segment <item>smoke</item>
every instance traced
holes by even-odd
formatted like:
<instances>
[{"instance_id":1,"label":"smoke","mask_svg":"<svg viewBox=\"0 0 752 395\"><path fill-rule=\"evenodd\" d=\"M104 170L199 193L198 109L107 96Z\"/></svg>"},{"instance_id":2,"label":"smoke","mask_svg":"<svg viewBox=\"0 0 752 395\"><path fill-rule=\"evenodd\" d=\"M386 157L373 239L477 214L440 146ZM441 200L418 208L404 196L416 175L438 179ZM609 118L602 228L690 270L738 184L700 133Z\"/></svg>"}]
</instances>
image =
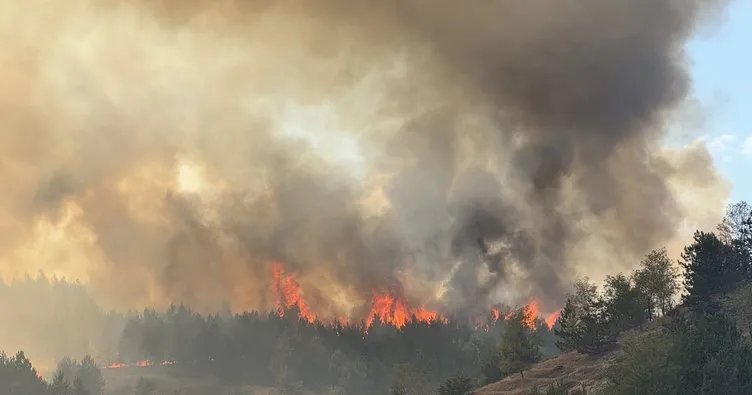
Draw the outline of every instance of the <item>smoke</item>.
<instances>
[{"instance_id":1,"label":"smoke","mask_svg":"<svg viewBox=\"0 0 752 395\"><path fill-rule=\"evenodd\" d=\"M0 272L7 281L35 270L84 280L103 305L122 308L186 303L200 311L272 309L270 266L277 260L298 279L307 302L321 317L363 316L374 290L404 293L408 300L451 314L482 311L496 303L519 303L536 296L545 312L559 308L573 277L587 272L593 278L632 267L647 250L680 241L689 229L718 222L729 187L716 173L705 147L662 148L666 118L686 101L690 85L682 45L701 24L724 8L723 1L679 0L489 2L436 0L346 1L70 1L51 4L33 0L0 4L0 69L0 117L4 122L0 136Z\"/></svg>"}]
</instances>

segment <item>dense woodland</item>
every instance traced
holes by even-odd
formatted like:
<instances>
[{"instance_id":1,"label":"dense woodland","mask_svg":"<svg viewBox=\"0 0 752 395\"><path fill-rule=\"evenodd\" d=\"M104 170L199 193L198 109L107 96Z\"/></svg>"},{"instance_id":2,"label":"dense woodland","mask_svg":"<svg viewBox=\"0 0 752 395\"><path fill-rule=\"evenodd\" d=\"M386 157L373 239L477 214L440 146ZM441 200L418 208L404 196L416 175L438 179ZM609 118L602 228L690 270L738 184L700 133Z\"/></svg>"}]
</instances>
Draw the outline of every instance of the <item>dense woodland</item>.
<instances>
[{"instance_id":1,"label":"dense woodland","mask_svg":"<svg viewBox=\"0 0 752 395\"><path fill-rule=\"evenodd\" d=\"M323 394L463 394L475 387L515 374L522 375L534 363L559 351L598 354L614 349L625 331L639 334L624 342L622 357L609 373L608 385L597 392L611 394L752 394L752 348L748 340L752 322L752 208L743 202L729 208L726 218L714 233L697 232L677 264L662 249L648 253L633 273L610 275L600 287L585 278L576 282L552 331L540 321L532 328L525 324L527 311L520 309L507 318L479 328L454 322L412 323L400 329L376 322L367 332L351 327L313 323L298 319L295 310L282 315L253 313L204 317L178 305L162 313L148 310L136 315L120 316L122 327L115 349L124 363L145 359L175 361L172 372L177 375L219 378L226 382L274 387L280 395L311 392ZM103 377L90 356L78 362L63 358L55 375L47 381L40 378L23 352L12 357L0 356L0 381L10 394L94 395L102 393ZM146 394L155 390L153 383L141 382L135 392ZM564 387L553 386L543 393L564 393ZM116 322L112 316L103 315L102 322Z\"/></svg>"}]
</instances>

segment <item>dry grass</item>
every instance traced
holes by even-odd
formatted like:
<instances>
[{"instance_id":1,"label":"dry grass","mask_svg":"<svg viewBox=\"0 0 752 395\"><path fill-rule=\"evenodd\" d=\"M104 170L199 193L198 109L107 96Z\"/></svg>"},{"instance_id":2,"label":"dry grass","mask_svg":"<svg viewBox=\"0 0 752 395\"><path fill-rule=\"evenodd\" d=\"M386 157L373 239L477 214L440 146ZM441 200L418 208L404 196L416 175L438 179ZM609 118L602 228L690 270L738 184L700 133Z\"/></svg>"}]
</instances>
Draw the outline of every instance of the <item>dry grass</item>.
<instances>
[{"instance_id":1,"label":"dry grass","mask_svg":"<svg viewBox=\"0 0 752 395\"><path fill-rule=\"evenodd\" d=\"M606 373L609 367L613 365L619 354L619 349L596 356L582 354L575 352L568 352L541 362L525 372L523 379L519 374L512 375L500 381L476 390L473 394L482 395L516 395L529 393L534 387L544 390L551 384L561 381L569 388L573 390L578 390L584 385L586 389L590 390L599 388L604 384Z\"/></svg>"},{"instance_id":2,"label":"dry grass","mask_svg":"<svg viewBox=\"0 0 752 395\"><path fill-rule=\"evenodd\" d=\"M541 362L535 365L525 372L524 378L517 374L508 377L500 381L474 391L475 395L517 395L529 393L534 387L541 391L545 391L551 384L562 381L571 393L576 393L584 387L590 395L601 388L606 384L606 378L609 368L615 364L622 353L621 349L623 344L635 338L659 331L668 321L668 317L661 317L645 325L642 329L628 330L621 334L614 350L598 355L588 355L575 352L564 353Z\"/></svg>"}]
</instances>

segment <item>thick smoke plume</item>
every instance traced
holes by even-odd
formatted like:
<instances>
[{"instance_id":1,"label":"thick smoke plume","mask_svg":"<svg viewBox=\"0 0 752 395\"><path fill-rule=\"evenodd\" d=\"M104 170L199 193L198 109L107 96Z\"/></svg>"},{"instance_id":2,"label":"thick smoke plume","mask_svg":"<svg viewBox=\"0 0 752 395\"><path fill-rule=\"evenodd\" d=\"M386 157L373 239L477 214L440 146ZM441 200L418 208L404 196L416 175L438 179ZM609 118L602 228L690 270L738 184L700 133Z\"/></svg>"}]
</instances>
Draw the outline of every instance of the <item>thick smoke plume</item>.
<instances>
[{"instance_id":1,"label":"thick smoke plume","mask_svg":"<svg viewBox=\"0 0 752 395\"><path fill-rule=\"evenodd\" d=\"M297 278L307 303L320 317L363 317L375 291L397 293L445 314L482 312L497 303L519 303L536 296L544 313L559 308L573 276L589 273L592 278L632 266L647 250L675 242L687 229L716 223L729 187L717 176L705 147L698 145L676 150L661 148L667 117L685 101L690 86L682 46L700 24L723 8L721 1L681 0L578 1L322 0L64 1L10 0L0 5L0 118L3 124L0 134L0 271L7 281L36 270L84 280L104 305L123 308L185 303L201 311L273 309L271 270L276 261Z\"/></svg>"}]
</instances>

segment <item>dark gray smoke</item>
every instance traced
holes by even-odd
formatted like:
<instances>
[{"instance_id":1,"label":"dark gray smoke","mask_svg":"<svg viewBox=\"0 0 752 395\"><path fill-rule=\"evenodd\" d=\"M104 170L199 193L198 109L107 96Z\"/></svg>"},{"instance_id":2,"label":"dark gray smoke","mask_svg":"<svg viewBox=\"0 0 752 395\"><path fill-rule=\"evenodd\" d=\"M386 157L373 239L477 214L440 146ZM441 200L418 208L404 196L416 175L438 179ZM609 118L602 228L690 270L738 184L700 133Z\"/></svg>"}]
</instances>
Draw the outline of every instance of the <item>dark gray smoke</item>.
<instances>
[{"instance_id":1,"label":"dark gray smoke","mask_svg":"<svg viewBox=\"0 0 752 395\"><path fill-rule=\"evenodd\" d=\"M0 215L5 222L0 269L7 278L36 268L85 279L107 305L126 307L184 302L200 310L272 308L270 263L278 261L299 280L307 303L322 317L363 316L374 290L403 292L413 304L424 304L448 314L482 312L497 303L520 303L536 296L547 313L559 308L573 276L587 272L593 277L631 267L642 253L682 238L681 226L707 226L719 218L728 187L717 175L703 146L670 151L661 147L667 115L685 101L690 86L682 45L706 19L724 9L724 1L676 0L480 1L420 0L362 1L182 1L155 2L68 2L42 14L28 1L0 6L12 19L26 21L22 30L0 21L3 48L0 107L5 126L0 136L1 180Z\"/></svg>"}]
</instances>

